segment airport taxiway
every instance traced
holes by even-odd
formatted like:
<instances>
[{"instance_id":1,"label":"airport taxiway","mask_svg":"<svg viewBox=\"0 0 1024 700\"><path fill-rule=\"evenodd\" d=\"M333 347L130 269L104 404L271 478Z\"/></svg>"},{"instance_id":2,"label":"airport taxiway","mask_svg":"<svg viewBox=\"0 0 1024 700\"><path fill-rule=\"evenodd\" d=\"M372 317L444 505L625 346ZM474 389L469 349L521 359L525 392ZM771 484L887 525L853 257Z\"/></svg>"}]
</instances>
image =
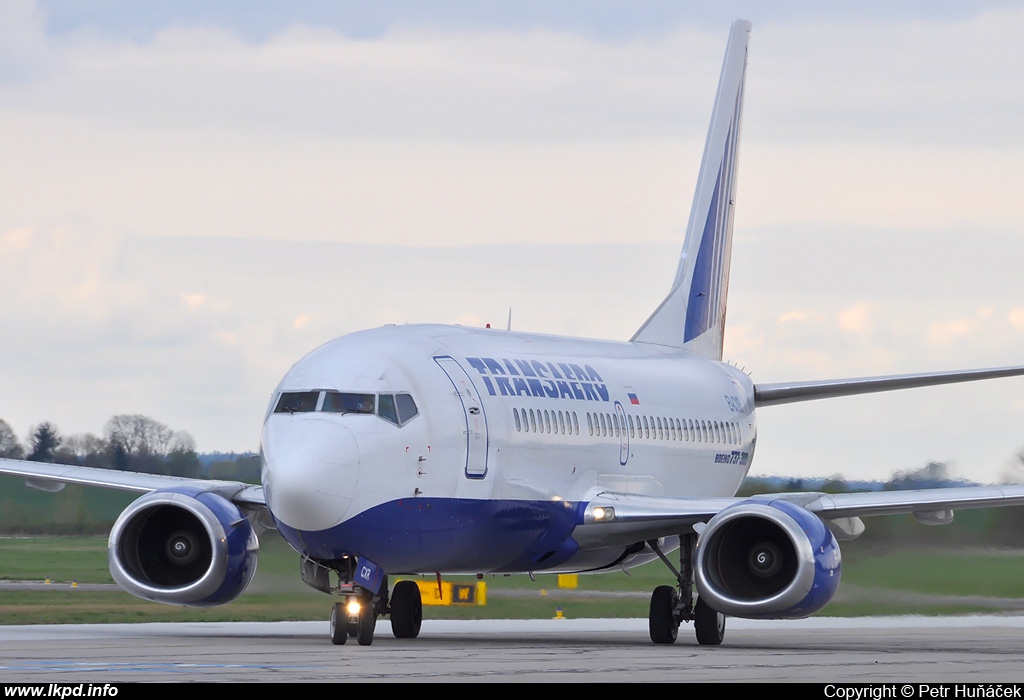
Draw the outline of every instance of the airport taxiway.
<instances>
[{"instance_id":1,"label":"airport taxiway","mask_svg":"<svg viewBox=\"0 0 1024 700\"><path fill-rule=\"evenodd\" d=\"M331 645L326 622L234 623L146 623L142 624L14 626L0 627L0 682L96 682L224 681L228 682L375 681L410 682L451 681L490 682L796 681L853 683L1024 682L1024 616L961 617L817 618L798 621L751 621L730 619L725 644L718 648L700 647L693 640L691 627L682 627L676 645L657 646L650 643L645 619L454 621L426 620L418 640L395 639L386 620L379 622L373 646Z\"/></svg>"}]
</instances>

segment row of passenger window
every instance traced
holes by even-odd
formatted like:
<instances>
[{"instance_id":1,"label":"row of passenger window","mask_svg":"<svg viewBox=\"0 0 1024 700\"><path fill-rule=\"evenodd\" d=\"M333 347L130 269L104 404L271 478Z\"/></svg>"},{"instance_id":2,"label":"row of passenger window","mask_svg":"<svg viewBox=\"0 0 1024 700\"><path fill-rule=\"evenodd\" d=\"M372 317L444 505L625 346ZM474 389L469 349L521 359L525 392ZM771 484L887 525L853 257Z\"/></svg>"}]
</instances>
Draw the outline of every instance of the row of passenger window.
<instances>
[{"instance_id":1,"label":"row of passenger window","mask_svg":"<svg viewBox=\"0 0 1024 700\"><path fill-rule=\"evenodd\" d=\"M742 439L740 426L734 422L714 421L627 415L621 418L615 413L589 413L585 414L588 432L591 436L620 437L627 432L631 439L649 439L705 443L740 444ZM513 408L516 431L568 434L579 435L580 427L576 412Z\"/></svg>"},{"instance_id":2,"label":"row of passenger window","mask_svg":"<svg viewBox=\"0 0 1024 700\"><path fill-rule=\"evenodd\" d=\"M371 394L331 391L307 391L305 392L282 392L274 410L275 413L295 413L321 411L329 413L354 414L374 414L401 427L419 413L412 396L406 393L392 394Z\"/></svg>"},{"instance_id":3,"label":"row of passenger window","mask_svg":"<svg viewBox=\"0 0 1024 700\"><path fill-rule=\"evenodd\" d=\"M520 409L514 408L513 411L517 432L549 433L579 435L579 422L576 412L533 409Z\"/></svg>"}]
</instances>

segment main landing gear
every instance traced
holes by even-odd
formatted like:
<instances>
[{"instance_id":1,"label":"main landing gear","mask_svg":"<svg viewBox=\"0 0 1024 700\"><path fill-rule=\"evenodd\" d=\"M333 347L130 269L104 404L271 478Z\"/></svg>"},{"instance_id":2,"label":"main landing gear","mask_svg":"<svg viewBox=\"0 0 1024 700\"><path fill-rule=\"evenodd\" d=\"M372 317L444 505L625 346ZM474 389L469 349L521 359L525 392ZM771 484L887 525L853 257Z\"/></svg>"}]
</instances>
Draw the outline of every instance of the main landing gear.
<instances>
[{"instance_id":1,"label":"main landing gear","mask_svg":"<svg viewBox=\"0 0 1024 700\"><path fill-rule=\"evenodd\" d=\"M346 599L334 603L330 619L330 637L333 644L344 645L350 637L356 639L359 645L365 646L373 644L377 616L390 615L392 631L395 637L409 639L417 637L420 631L422 620L422 602L419 588L415 582L410 580L398 581L389 598L387 577L385 576L378 592L373 593L350 581L341 580L338 590ZM344 571L339 571L339 575L344 575Z\"/></svg>"},{"instance_id":2,"label":"main landing gear","mask_svg":"<svg viewBox=\"0 0 1024 700\"><path fill-rule=\"evenodd\" d=\"M697 538L695 534L680 535L680 571L676 569L661 550L656 540L652 540L647 543L677 578L678 586L660 586L655 589L651 598L649 614L649 629L651 640L657 644L671 644L676 641L680 623L693 621L697 640L700 645L720 645L724 639L725 629L725 616L712 609L694 595L692 557Z\"/></svg>"}]
</instances>

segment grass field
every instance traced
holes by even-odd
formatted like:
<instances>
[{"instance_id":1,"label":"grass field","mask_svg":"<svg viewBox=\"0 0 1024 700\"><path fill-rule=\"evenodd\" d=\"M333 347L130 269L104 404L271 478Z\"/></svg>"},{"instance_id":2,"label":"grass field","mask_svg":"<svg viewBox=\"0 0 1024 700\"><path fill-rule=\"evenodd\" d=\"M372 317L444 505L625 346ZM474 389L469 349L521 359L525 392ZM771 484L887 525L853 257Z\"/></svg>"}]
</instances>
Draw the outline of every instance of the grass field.
<instances>
[{"instance_id":1,"label":"grass field","mask_svg":"<svg viewBox=\"0 0 1024 700\"><path fill-rule=\"evenodd\" d=\"M12 591L0 586L0 622L6 624L168 621L283 620L327 620L332 598L307 588L298 577L298 557L272 532L262 537L259 567L251 588L232 604L206 609L183 608L146 602L118 590L90 591L71 587L70 583L113 583L106 564L106 538L96 537L0 538L0 581L52 581L51 586L39 591ZM946 614L1024 610L1024 552L1017 550L875 550L849 543L844 546L843 580L838 597L820 614L847 616L874 614ZM649 595L655 586L672 582L669 572L658 562L630 571L580 577L577 592L558 590L555 576L487 576L488 604L482 607L425 607L425 618L552 618L560 606L565 617L646 617ZM587 598L588 591L602 591L616 594Z\"/></svg>"}]
</instances>

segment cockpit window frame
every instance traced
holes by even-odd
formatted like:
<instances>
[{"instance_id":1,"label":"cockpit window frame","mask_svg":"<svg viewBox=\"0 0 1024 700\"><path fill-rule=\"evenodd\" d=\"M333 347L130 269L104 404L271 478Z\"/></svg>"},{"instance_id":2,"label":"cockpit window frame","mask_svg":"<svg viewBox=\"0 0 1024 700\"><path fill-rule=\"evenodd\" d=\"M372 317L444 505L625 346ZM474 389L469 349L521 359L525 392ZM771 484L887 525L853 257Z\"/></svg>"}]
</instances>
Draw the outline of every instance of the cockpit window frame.
<instances>
[{"instance_id":1,"label":"cockpit window frame","mask_svg":"<svg viewBox=\"0 0 1024 700\"><path fill-rule=\"evenodd\" d=\"M348 392L332 390L324 390L319 410L325 413L340 414L359 414L374 415L377 411L378 397L376 393L358 392ZM331 409L327 408L330 402ZM365 404L369 404L368 410Z\"/></svg>"},{"instance_id":2,"label":"cockpit window frame","mask_svg":"<svg viewBox=\"0 0 1024 700\"><path fill-rule=\"evenodd\" d=\"M407 392L349 392L332 389L315 389L313 390L281 391L276 394L270 414L323 413L335 415L374 415L391 424L401 428L420 415L419 407L411 393ZM372 410L347 410L325 410L326 406L335 404L329 402L328 396L343 396L355 402L360 398L372 400L373 406ZM284 407L285 398L299 399L305 402L291 409ZM392 411L390 416L382 412L382 404L390 404ZM315 393L316 401L311 400Z\"/></svg>"},{"instance_id":3,"label":"cockpit window frame","mask_svg":"<svg viewBox=\"0 0 1024 700\"><path fill-rule=\"evenodd\" d=\"M285 413L293 415L297 413L312 413L318 411L322 400L322 390L310 390L308 391L284 391L280 393L274 406L273 413ZM299 401L299 404L295 404L294 401ZM290 402L286 406L286 401ZM312 400L307 403L310 398ZM314 400L313 395L316 395Z\"/></svg>"}]
</instances>

